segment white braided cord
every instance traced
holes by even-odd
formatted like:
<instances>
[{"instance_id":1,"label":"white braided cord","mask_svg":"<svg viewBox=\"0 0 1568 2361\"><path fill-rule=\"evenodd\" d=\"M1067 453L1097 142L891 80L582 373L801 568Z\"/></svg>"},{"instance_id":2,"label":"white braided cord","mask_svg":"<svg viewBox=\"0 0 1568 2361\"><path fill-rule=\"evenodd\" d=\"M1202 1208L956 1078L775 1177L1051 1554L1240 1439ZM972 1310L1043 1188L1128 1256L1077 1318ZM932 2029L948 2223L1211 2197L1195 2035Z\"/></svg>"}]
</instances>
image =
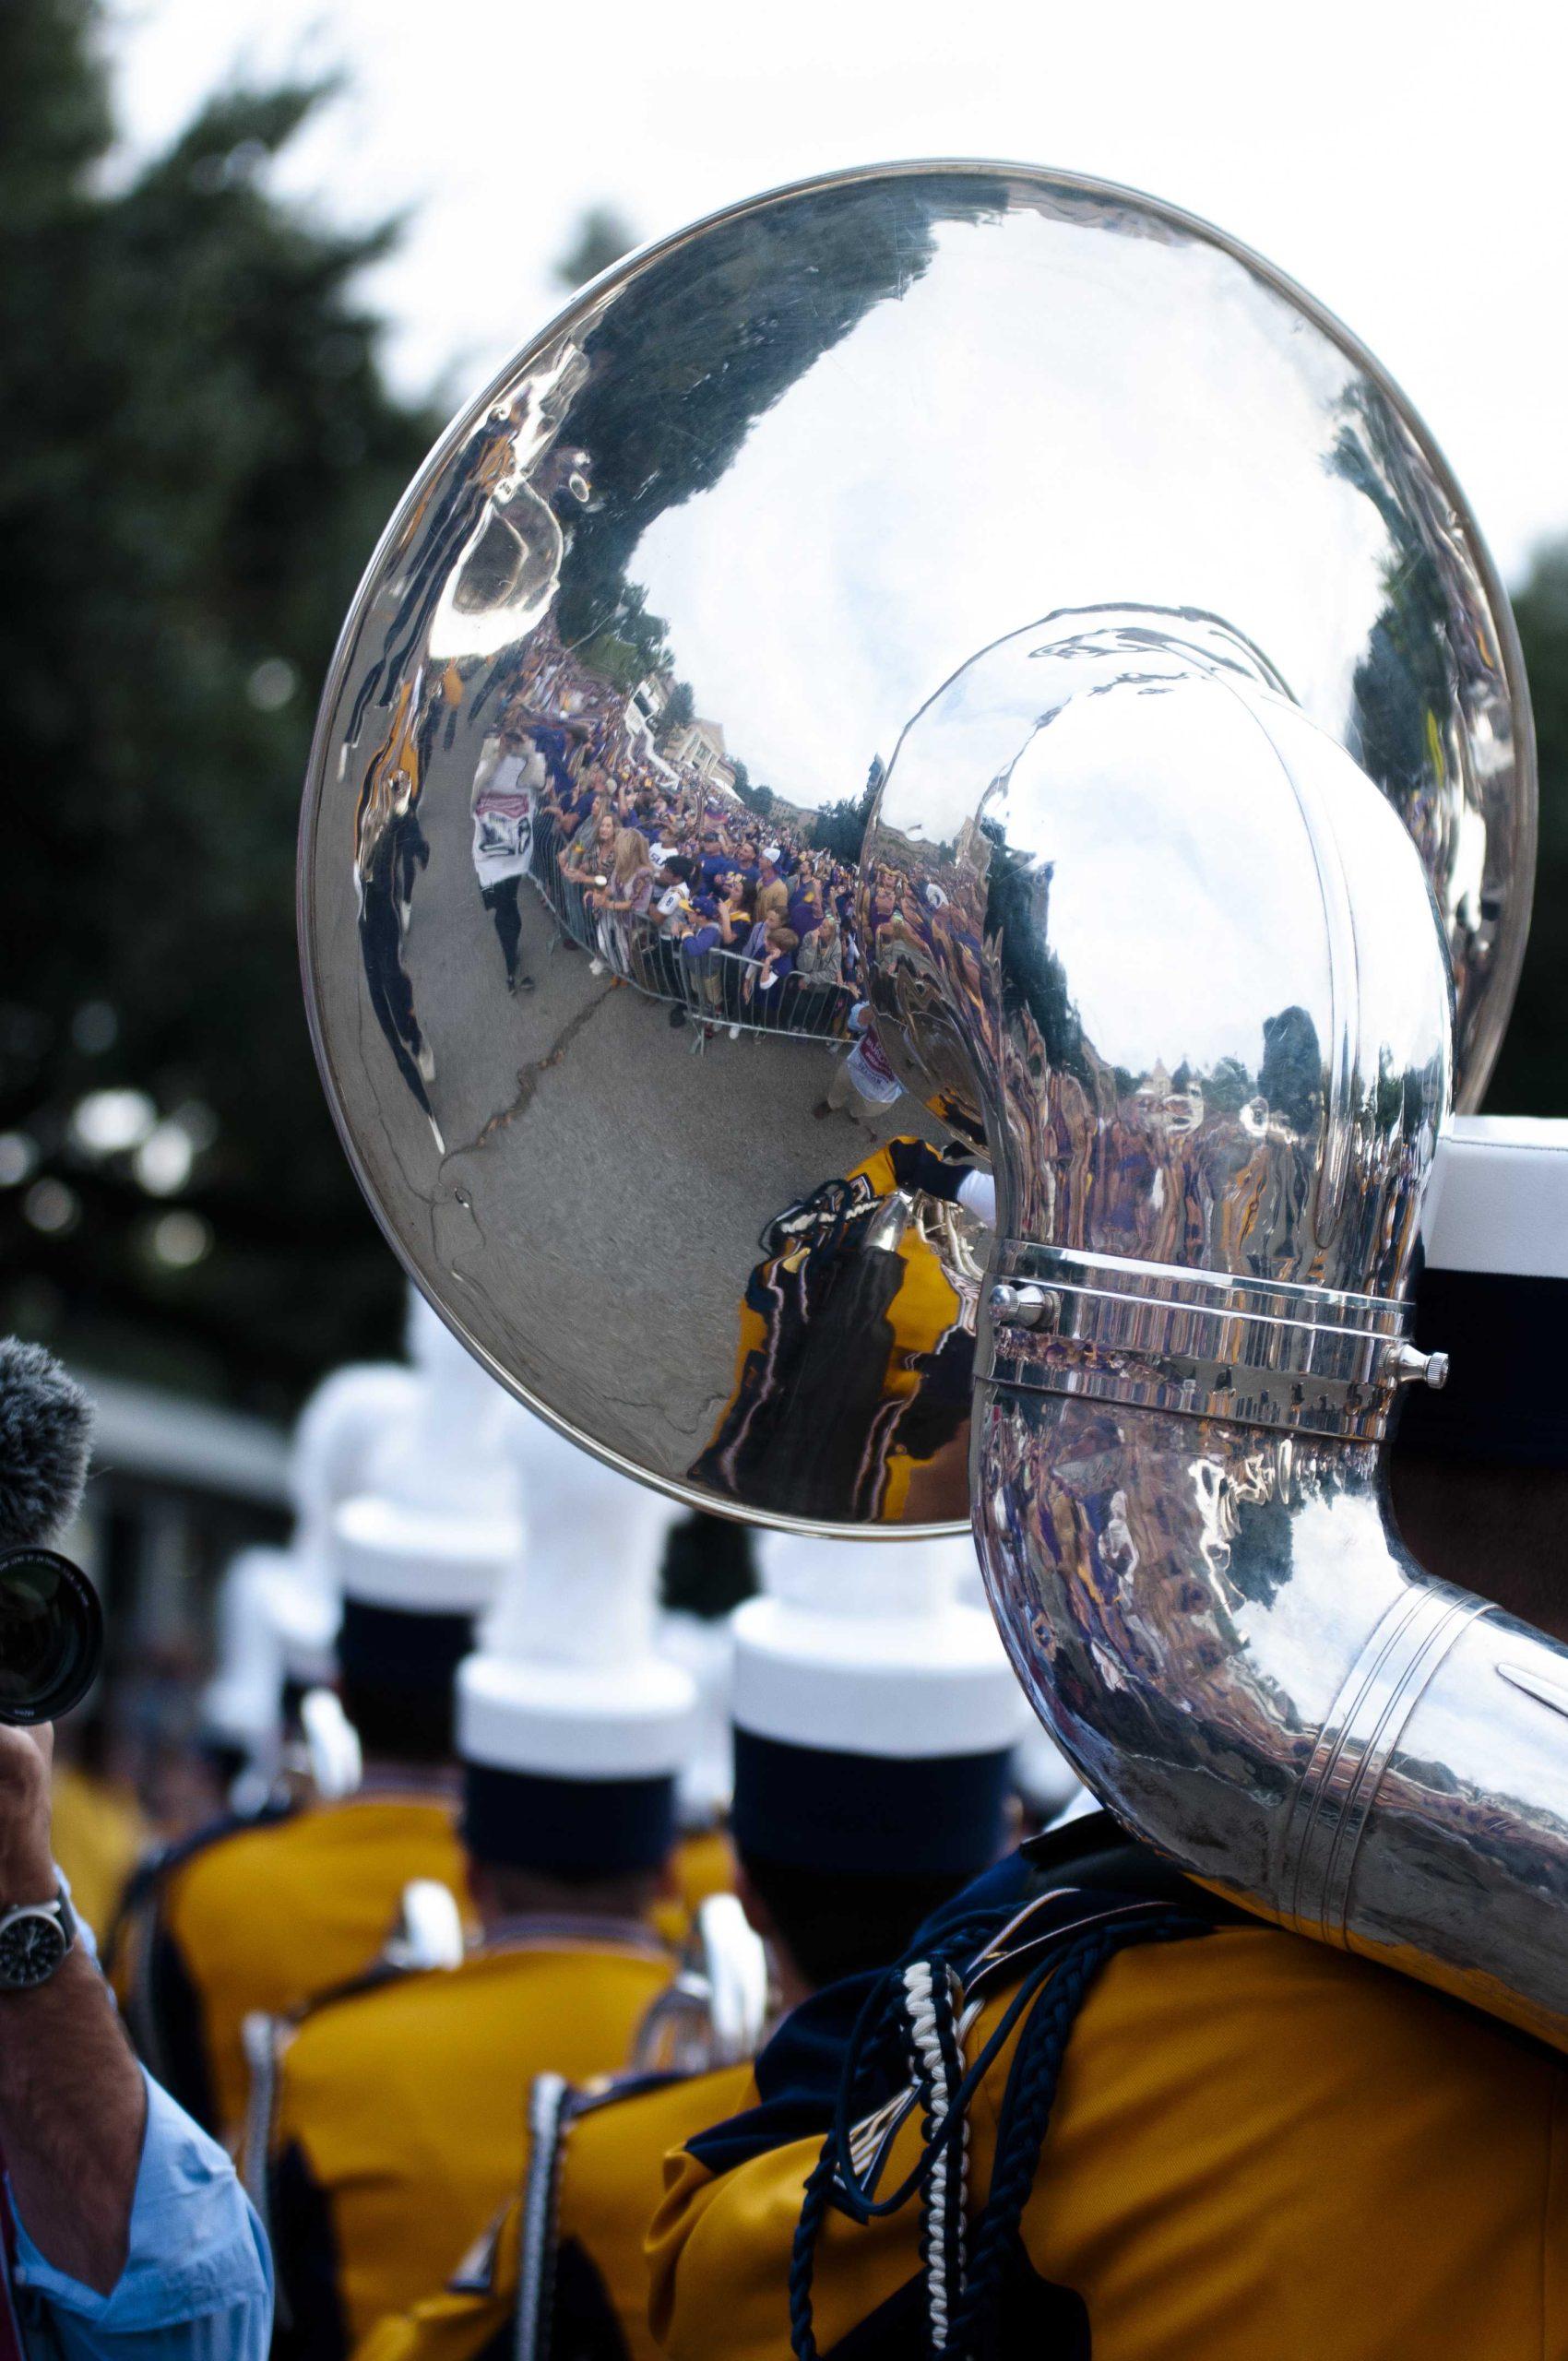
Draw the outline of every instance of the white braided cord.
<instances>
[{"instance_id":1,"label":"white braided cord","mask_svg":"<svg viewBox=\"0 0 1568 2361\"><path fill-rule=\"evenodd\" d=\"M931 1964L923 1959L911 1964L903 1974L911 2034L920 2069L928 2089L931 2136L939 2134L950 2110L952 2096L939 2030ZM932 2350L936 2356L947 2353L952 2292L948 2284L948 2224L949 2176L940 2168L928 2181L922 2201L926 2211L926 2258L927 2298Z\"/></svg>"}]
</instances>

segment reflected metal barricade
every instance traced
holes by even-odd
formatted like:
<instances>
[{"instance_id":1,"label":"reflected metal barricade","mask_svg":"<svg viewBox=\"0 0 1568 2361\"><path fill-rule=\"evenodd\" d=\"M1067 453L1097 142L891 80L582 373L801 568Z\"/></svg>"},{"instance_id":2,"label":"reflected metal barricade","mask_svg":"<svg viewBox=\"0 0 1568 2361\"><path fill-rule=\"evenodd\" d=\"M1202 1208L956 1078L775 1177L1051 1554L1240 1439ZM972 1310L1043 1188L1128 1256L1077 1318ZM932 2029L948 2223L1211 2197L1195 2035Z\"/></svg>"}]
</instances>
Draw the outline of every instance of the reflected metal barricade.
<instances>
[{"instance_id":1,"label":"reflected metal barricade","mask_svg":"<svg viewBox=\"0 0 1568 2361\"><path fill-rule=\"evenodd\" d=\"M564 844L552 815L546 814L536 824L529 878L564 935L645 995L682 1008L696 1024L691 1050L699 1055L718 1031L817 1040L840 1048L849 1040L848 1017L856 995L849 985L822 983L792 972L763 987L760 962L734 950L716 946L694 955L647 919L601 919L587 903L587 889L563 872Z\"/></svg>"}]
</instances>

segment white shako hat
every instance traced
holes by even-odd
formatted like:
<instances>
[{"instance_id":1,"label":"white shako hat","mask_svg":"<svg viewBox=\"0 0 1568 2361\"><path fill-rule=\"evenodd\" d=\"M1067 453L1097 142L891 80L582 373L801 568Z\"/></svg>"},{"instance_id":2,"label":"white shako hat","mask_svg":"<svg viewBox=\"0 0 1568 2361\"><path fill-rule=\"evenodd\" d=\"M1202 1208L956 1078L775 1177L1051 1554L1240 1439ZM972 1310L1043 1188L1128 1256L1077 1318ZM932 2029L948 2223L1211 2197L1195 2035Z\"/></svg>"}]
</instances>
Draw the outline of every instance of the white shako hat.
<instances>
[{"instance_id":1,"label":"white shako hat","mask_svg":"<svg viewBox=\"0 0 1568 2361\"><path fill-rule=\"evenodd\" d=\"M527 1418L513 1435L529 1504L528 1545L483 1624L479 1649L458 1669L456 1736L465 1780L465 1840L475 1857L573 1880L656 1869L673 1842L677 1779L694 1744L698 1695L690 1674L659 1652L656 1643L658 1576L671 1508L659 1497L587 1455L537 1419Z\"/></svg>"},{"instance_id":2,"label":"white shako hat","mask_svg":"<svg viewBox=\"0 0 1568 2361\"><path fill-rule=\"evenodd\" d=\"M1422 1351L1447 1355L1448 1371L1443 1389L1408 1387L1395 1448L1523 1465L1568 1466L1568 1401L1554 1362L1562 1318L1568 1311L1568 1120L1480 1115L1453 1120L1440 1139L1422 1211L1422 1266L1416 1288L1416 1343Z\"/></svg>"},{"instance_id":3,"label":"white shako hat","mask_svg":"<svg viewBox=\"0 0 1568 2361\"><path fill-rule=\"evenodd\" d=\"M1027 1705L989 1614L959 1596L974 1568L969 1539L869 1545L768 1534L761 1545L763 1593L734 1612L734 1836L742 1855L826 1871L965 1877L984 1869L1003 1843L1013 1750L1027 1726Z\"/></svg>"},{"instance_id":4,"label":"white shako hat","mask_svg":"<svg viewBox=\"0 0 1568 2361\"><path fill-rule=\"evenodd\" d=\"M284 1679L306 1686L330 1682L334 1667L333 1645L341 1609L331 1527L339 1503L365 1490L371 1456L391 1424L410 1415L420 1383L414 1369L398 1362L348 1364L326 1376L303 1408L291 1442L288 1485L296 1524L271 1596L272 1614L282 1651Z\"/></svg>"},{"instance_id":5,"label":"white shako hat","mask_svg":"<svg viewBox=\"0 0 1568 2361\"><path fill-rule=\"evenodd\" d=\"M472 1645L474 1621L491 1605L505 1572L519 1559L524 1543L523 1490L509 1439L520 1415L512 1400L433 1314L417 1305L410 1326L417 1384L402 1409L395 1408L366 1450L362 1489L338 1503L330 1517L330 1557L343 1603L337 1654L346 1691L374 1690L383 1700L449 1696L455 1667Z\"/></svg>"},{"instance_id":6,"label":"white shako hat","mask_svg":"<svg viewBox=\"0 0 1568 2361\"><path fill-rule=\"evenodd\" d=\"M288 1550L258 1545L240 1551L227 1565L219 1585L216 1604L217 1663L199 1702L201 1741L213 1750L244 1757L244 1764L268 1775L275 1768L281 1739L281 1711L285 1667L278 1609L279 1594L295 1578Z\"/></svg>"},{"instance_id":7,"label":"white shako hat","mask_svg":"<svg viewBox=\"0 0 1568 2361\"><path fill-rule=\"evenodd\" d=\"M217 1602L217 1666L201 1699L201 1736L212 1748L242 1752L259 1774L275 1771L282 1737L286 1688L329 1682L334 1673L333 1643L340 1612L329 1546L330 1513L340 1498L362 1488L368 1446L392 1416L406 1408L418 1385L413 1371L397 1363L350 1365L329 1374L308 1398L291 1440L287 1481L296 1520L288 1547L257 1546L240 1551L223 1573Z\"/></svg>"}]
</instances>

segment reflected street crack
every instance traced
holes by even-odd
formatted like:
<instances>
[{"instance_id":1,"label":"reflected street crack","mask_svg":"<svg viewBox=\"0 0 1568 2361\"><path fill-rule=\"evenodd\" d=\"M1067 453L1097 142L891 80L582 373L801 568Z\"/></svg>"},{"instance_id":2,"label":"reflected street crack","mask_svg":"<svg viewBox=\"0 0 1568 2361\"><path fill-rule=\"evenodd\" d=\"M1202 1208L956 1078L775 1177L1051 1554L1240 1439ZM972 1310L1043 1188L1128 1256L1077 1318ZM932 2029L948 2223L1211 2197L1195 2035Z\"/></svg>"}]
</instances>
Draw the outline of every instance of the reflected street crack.
<instances>
[{"instance_id":1,"label":"reflected street crack","mask_svg":"<svg viewBox=\"0 0 1568 2361\"><path fill-rule=\"evenodd\" d=\"M574 1038L591 1018L612 996L608 989L583 1008L577 1011L563 1026L543 1054L517 1073L517 1095L510 1104L491 1116L472 1141L451 1153L474 1152L485 1146L494 1133L505 1128L528 1109L534 1097L541 1075L560 1063Z\"/></svg>"}]
</instances>

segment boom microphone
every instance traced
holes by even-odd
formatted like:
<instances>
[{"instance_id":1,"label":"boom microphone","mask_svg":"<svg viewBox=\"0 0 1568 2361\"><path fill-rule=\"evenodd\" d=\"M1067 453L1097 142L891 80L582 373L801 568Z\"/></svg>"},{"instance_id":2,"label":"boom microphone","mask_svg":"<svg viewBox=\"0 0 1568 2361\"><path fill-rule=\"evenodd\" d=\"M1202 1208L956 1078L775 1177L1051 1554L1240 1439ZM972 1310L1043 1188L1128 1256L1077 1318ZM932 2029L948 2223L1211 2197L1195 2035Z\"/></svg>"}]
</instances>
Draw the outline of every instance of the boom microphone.
<instances>
[{"instance_id":1,"label":"boom microphone","mask_svg":"<svg viewBox=\"0 0 1568 2361\"><path fill-rule=\"evenodd\" d=\"M88 1396L44 1348L13 1338L0 1339L0 1722L29 1725L54 1719L78 1703L96 1677L102 1655L103 1621L97 1594L80 1569L48 1545L72 1521L82 1497L90 1450L92 1413Z\"/></svg>"}]
</instances>

